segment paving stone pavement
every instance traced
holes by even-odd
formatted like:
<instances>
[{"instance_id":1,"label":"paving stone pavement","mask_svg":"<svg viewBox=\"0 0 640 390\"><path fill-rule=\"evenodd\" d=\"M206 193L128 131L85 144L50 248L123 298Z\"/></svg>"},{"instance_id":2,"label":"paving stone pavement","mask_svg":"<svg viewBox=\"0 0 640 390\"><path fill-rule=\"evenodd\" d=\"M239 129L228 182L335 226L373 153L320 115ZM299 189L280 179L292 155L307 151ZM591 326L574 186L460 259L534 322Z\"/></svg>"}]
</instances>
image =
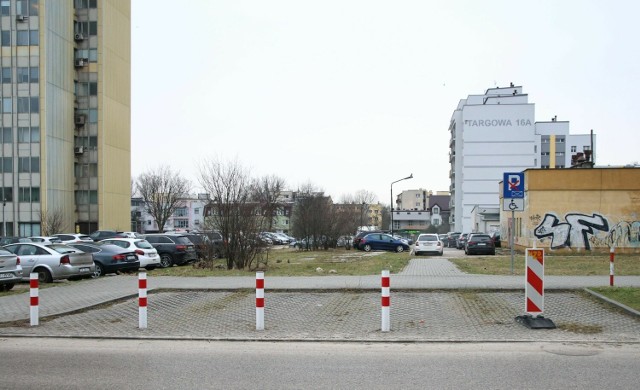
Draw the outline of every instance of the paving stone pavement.
<instances>
[{"instance_id":1,"label":"paving stone pavement","mask_svg":"<svg viewBox=\"0 0 640 390\"><path fill-rule=\"evenodd\" d=\"M171 277L149 277L149 328L138 330L137 276L110 276L40 289L41 323L36 328L28 325L28 293L0 297L0 336L177 338L272 340L294 340L497 341L567 341L640 342L640 319L597 301L576 288L608 284L608 277L546 277L545 316L552 319L560 328L553 330L530 330L514 321L515 316L524 314L523 277L466 275L447 260L440 258L412 259L406 270L392 276L391 332L380 332L380 277L376 275L359 277L329 276L266 279L265 331L255 331L255 279L250 277L187 278ZM627 277L616 281L640 287L640 277Z\"/></svg>"}]
</instances>

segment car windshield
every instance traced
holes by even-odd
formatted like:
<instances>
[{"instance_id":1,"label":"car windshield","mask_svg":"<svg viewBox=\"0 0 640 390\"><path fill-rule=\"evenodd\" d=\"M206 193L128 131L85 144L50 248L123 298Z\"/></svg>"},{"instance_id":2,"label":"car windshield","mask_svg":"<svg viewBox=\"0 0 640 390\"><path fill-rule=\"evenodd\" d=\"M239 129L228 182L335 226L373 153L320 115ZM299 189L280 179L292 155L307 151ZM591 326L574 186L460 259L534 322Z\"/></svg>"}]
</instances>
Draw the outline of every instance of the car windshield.
<instances>
[{"instance_id":1,"label":"car windshield","mask_svg":"<svg viewBox=\"0 0 640 390\"><path fill-rule=\"evenodd\" d=\"M177 236L179 237L175 237L175 239L176 243L186 245L193 245L193 244L187 237L183 236Z\"/></svg>"},{"instance_id":2,"label":"car windshield","mask_svg":"<svg viewBox=\"0 0 640 390\"><path fill-rule=\"evenodd\" d=\"M434 236L419 236L418 239L418 241L438 241L438 238Z\"/></svg>"},{"instance_id":3,"label":"car windshield","mask_svg":"<svg viewBox=\"0 0 640 390\"><path fill-rule=\"evenodd\" d=\"M491 240L490 236L486 235L473 235L472 237L471 235L471 240L476 241L489 241Z\"/></svg>"}]
</instances>

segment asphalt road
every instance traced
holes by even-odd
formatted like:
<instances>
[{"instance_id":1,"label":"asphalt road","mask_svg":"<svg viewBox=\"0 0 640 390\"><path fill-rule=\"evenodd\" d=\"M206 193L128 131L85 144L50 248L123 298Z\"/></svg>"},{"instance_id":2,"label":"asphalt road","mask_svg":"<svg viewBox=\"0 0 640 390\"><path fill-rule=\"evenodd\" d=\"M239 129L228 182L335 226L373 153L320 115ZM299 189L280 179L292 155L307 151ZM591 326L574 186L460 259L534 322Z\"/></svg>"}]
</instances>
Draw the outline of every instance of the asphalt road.
<instances>
[{"instance_id":1,"label":"asphalt road","mask_svg":"<svg viewBox=\"0 0 640 390\"><path fill-rule=\"evenodd\" d=\"M63 388L68 389L186 389L200 388L223 389L410 389L414 388L465 389L581 389L590 388L637 389L640 369L640 344L632 344L494 343L485 344L467 343L448 344L434 343L303 343L112 340L25 338L1 338L0 388L17 389Z\"/></svg>"}]
</instances>

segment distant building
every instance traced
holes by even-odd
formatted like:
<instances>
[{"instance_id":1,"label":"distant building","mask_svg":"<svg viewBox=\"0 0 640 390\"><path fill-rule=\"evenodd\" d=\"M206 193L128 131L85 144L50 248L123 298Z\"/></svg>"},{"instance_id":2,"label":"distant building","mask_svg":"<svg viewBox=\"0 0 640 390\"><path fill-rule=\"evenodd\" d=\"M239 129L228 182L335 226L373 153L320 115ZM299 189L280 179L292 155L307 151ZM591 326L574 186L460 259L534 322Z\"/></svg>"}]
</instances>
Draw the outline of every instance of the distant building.
<instances>
[{"instance_id":1,"label":"distant building","mask_svg":"<svg viewBox=\"0 0 640 390\"><path fill-rule=\"evenodd\" d=\"M450 166L451 220L452 230L463 232L470 232L474 229L473 208L498 208L499 198L497 183L502 179L504 172L520 172L528 168L563 168L571 166L572 154L587 151L595 157L595 137L588 134L569 135L569 121L558 121L556 116L547 121L535 121L535 105L528 102L528 95L523 92L522 87L512 85L505 88L490 88L482 95L471 95L461 100L452 115L449 127L450 135Z\"/></svg>"},{"instance_id":2,"label":"distant building","mask_svg":"<svg viewBox=\"0 0 640 390\"><path fill-rule=\"evenodd\" d=\"M434 195L433 191L429 191L424 189L416 189L412 190L406 190L397 195L395 201L395 206L393 211L393 230L400 233L405 232L417 233L425 231L431 226L439 227L444 224L448 225L449 217L449 212L450 196L448 192L438 192Z\"/></svg>"}]
</instances>

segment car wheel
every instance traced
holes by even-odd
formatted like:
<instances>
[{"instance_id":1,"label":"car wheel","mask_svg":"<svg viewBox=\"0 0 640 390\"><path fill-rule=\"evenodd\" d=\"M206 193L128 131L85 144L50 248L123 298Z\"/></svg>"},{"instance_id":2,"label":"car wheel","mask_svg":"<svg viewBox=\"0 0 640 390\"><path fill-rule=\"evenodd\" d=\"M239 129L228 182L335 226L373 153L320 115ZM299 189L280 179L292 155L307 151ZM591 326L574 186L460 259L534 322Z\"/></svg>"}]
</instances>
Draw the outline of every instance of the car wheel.
<instances>
[{"instance_id":1,"label":"car wheel","mask_svg":"<svg viewBox=\"0 0 640 390\"><path fill-rule=\"evenodd\" d=\"M369 244L365 244L363 247L363 250L366 252L370 252L372 249L370 245Z\"/></svg>"},{"instance_id":2,"label":"car wheel","mask_svg":"<svg viewBox=\"0 0 640 390\"><path fill-rule=\"evenodd\" d=\"M404 247L402 245L398 245L396 248L396 252L399 253L403 252L404 251Z\"/></svg>"},{"instance_id":3,"label":"car wheel","mask_svg":"<svg viewBox=\"0 0 640 390\"><path fill-rule=\"evenodd\" d=\"M443 256L443 252L439 252L438 255L439 256Z\"/></svg>"},{"instance_id":4,"label":"car wheel","mask_svg":"<svg viewBox=\"0 0 640 390\"><path fill-rule=\"evenodd\" d=\"M39 283L50 283L54 280L53 279L51 274L47 269L41 268L36 271L38 275L38 279Z\"/></svg>"},{"instance_id":5,"label":"car wheel","mask_svg":"<svg viewBox=\"0 0 640 390\"><path fill-rule=\"evenodd\" d=\"M415 256L419 256L420 254L420 252L416 251L414 252Z\"/></svg>"},{"instance_id":6,"label":"car wheel","mask_svg":"<svg viewBox=\"0 0 640 390\"><path fill-rule=\"evenodd\" d=\"M15 283L7 283L9 284L4 284L0 285L0 291L8 291L12 289L14 287Z\"/></svg>"},{"instance_id":7,"label":"car wheel","mask_svg":"<svg viewBox=\"0 0 640 390\"><path fill-rule=\"evenodd\" d=\"M167 268L172 266L173 264L173 259L171 255L166 253L160 256L160 266L163 268Z\"/></svg>"},{"instance_id":8,"label":"car wheel","mask_svg":"<svg viewBox=\"0 0 640 390\"><path fill-rule=\"evenodd\" d=\"M104 266L99 263L95 263L95 269L92 275L92 278L98 278L105 275L105 273Z\"/></svg>"}]
</instances>

